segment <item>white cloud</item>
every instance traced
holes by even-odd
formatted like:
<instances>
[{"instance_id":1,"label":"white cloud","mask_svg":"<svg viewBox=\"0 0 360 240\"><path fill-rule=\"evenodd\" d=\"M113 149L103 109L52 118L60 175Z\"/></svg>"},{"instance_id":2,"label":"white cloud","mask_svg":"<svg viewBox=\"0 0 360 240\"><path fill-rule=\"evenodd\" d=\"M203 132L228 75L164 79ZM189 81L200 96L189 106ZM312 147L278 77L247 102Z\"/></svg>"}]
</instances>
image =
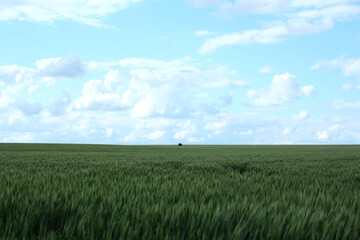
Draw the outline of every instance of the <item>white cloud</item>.
<instances>
[{"instance_id":1,"label":"white cloud","mask_svg":"<svg viewBox=\"0 0 360 240\"><path fill-rule=\"evenodd\" d=\"M317 131L316 133L318 141L319 140L342 140L343 136L342 135L344 134L342 130L342 126L338 123L331 125L326 129L328 130Z\"/></svg>"},{"instance_id":2,"label":"white cloud","mask_svg":"<svg viewBox=\"0 0 360 240\"><path fill-rule=\"evenodd\" d=\"M66 57L50 58L42 59L37 61L36 64L40 74L49 77L65 77L72 78L80 76L84 74L85 70L84 71L84 66L82 62L78 57L74 55L71 55Z\"/></svg>"},{"instance_id":3,"label":"white cloud","mask_svg":"<svg viewBox=\"0 0 360 240\"><path fill-rule=\"evenodd\" d=\"M314 91L314 89L315 89L313 85L307 85L302 87L301 86L300 91L303 95L308 96L308 97L313 95Z\"/></svg>"},{"instance_id":4,"label":"white cloud","mask_svg":"<svg viewBox=\"0 0 360 240\"><path fill-rule=\"evenodd\" d=\"M163 137L166 132L164 131L156 131L151 133L145 136L147 137L147 138L152 140L156 140L162 137Z\"/></svg>"},{"instance_id":5,"label":"white cloud","mask_svg":"<svg viewBox=\"0 0 360 240\"><path fill-rule=\"evenodd\" d=\"M317 132L326 131L328 136L327 143L360 143L360 135L359 118L355 116L351 117L324 117L307 119L306 121L294 122L285 117L267 116L261 113L256 114L242 113L214 115L206 118L198 117L175 119L160 117L137 119L132 118L122 112L107 112L97 113L89 111L84 112L75 111L67 111L64 115L58 116L48 115L44 110L41 114L26 116L19 111L15 111L12 115L12 123L8 124L5 120L10 118L2 116L0 128L1 142L5 139L9 142L11 137L18 137L27 133L31 132L31 138L27 142L55 142L90 143L107 143L144 144L161 142L170 144L198 142L203 142L209 144L269 144L291 142L297 144L310 144L318 141ZM290 128L288 134L281 134L286 128ZM209 129L202 127L208 125Z\"/></svg>"},{"instance_id":6,"label":"white cloud","mask_svg":"<svg viewBox=\"0 0 360 240\"><path fill-rule=\"evenodd\" d=\"M131 107L135 104L137 97L131 90L126 90L121 94L113 92L108 91L105 86L103 81L99 80L91 80L84 84L83 93L81 97L76 100L75 104L75 108L81 110L104 111L120 111L125 110Z\"/></svg>"},{"instance_id":7,"label":"white cloud","mask_svg":"<svg viewBox=\"0 0 360 240\"><path fill-rule=\"evenodd\" d=\"M28 92L31 93L32 93L36 92L39 87L38 85L30 85L28 88Z\"/></svg>"},{"instance_id":8,"label":"white cloud","mask_svg":"<svg viewBox=\"0 0 360 240\"><path fill-rule=\"evenodd\" d=\"M223 3L226 1L222 0L186 0L190 2L191 2L193 6L198 7L202 7L214 5L218 5Z\"/></svg>"},{"instance_id":9,"label":"white cloud","mask_svg":"<svg viewBox=\"0 0 360 240\"><path fill-rule=\"evenodd\" d=\"M252 43L267 44L272 44L280 42L284 40L290 36L311 34L327 30L332 28L334 24L333 20L330 18L326 18L319 20L312 23L306 20L302 19L291 19L286 22L279 22L272 26L267 28L261 29L246 30L241 32L235 32L206 40L204 44L200 48L198 51L199 54L204 54L209 53L214 51L218 48L223 46L232 45L243 45Z\"/></svg>"},{"instance_id":10,"label":"white cloud","mask_svg":"<svg viewBox=\"0 0 360 240\"><path fill-rule=\"evenodd\" d=\"M334 19L344 20L345 19L354 16L358 15L360 12L360 6L358 5L344 4L339 4L335 5L319 9L306 10L302 11L299 12L295 14L298 18L305 19L323 18L330 17Z\"/></svg>"},{"instance_id":11,"label":"white cloud","mask_svg":"<svg viewBox=\"0 0 360 240\"><path fill-rule=\"evenodd\" d=\"M42 59L36 62L37 69L30 68L18 66L16 65L0 66L0 86L17 86L17 88L22 88L27 86L29 92L33 92L37 90L41 85L47 86L51 86L55 83L57 79L66 77L67 78L71 78L78 77L84 74L85 68L84 70L83 64L79 58L74 55L70 55L72 56L64 57Z\"/></svg>"},{"instance_id":12,"label":"white cloud","mask_svg":"<svg viewBox=\"0 0 360 240\"><path fill-rule=\"evenodd\" d=\"M321 66L320 63L316 63L315 65L311 66L310 70L311 69L312 70L316 70L320 69Z\"/></svg>"},{"instance_id":13,"label":"white cloud","mask_svg":"<svg viewBox=\"0 0 360 240\"><path fill-rule=\"evenodd\" d=\"M279 13L289 11L293 11L298 9L307 8L339 7L338 8L346 7L350 4L358 2L355 0L319 0L315 1L307 0L188 0L196 7L218 6L220 14L226 15L230 14L239 13L247 13L264 14Z\"/></svg>"},{"instance_id":14,"label":"white cloud","mask_svg":"<svg viewBox=\"0 0 360 240\"><path fill-rule=\"evenodd\" d=\"M118 61L104 62L100 62L90 61L87 65L88 69L95 70L99 69L103 70L106 69L106 70L114 68L149 68L162 69L175 68L179 68L188 66L192 59L188 58L177 59L170 61L163 61L155 59L137 58L126 58Z\"/></svg>"},{"instance_id":15,"label":"white cloud","mask_svg":"<svg viewBox=\"0 0 360 240\"><path fill-rule=\"evenodd\" d=\"M356 76L360 81L360 58L356 59L357 58L345 58L344 56L337 58L336 58L329 61L320 61L310 68L314 70L324 67L331 68L329 69L339 68L342 70L342 74L345 76Z\"/></svg>"},{"instance_id":16,"label":"white cloud","mask_svg":"<svg viewBox=\"0 0 360 240\"><path fill-rule=\"evenodd\" d=\"M347 8L352 2L356 3L356 0L319 0L315 1L305 0L240 0L236 0L235 3L223 3L220 7L221 12L230 14L233 13L242 13L246 12L262 14L268 14L281 12L292 11L299 9L306 8L325 8L325 11L321 9L319 10L310 10L309 12L315 11L324 12L329 15L334 12L341 11L345 11L341 8ZM336 9L327 10L327 7ZM311 16L315 15L315 13L312 13ZM316 14L319 15L319 13Z\"/></svg>"},{"instance_id":17,"label":"white cloud","mask_svg":"<svg viewBox=\"0 0 360 240\"><path fill-rule=\"evenodd\" d=\"M252 29L234 32L211 38L206 40L198 50L198 54L206 54L214 51L219 47L231 45L241 45L254 43L263 44L271 44L278 43L294 36L312 34L332 29L337 21L350 20L360 14L360 6L355 4L350 3L354 1L333 1L326 3L322 1L318 3L308 1L272 0L248 0L244 1L226 2L219 3L220 7L220 13L225 15L238 12L267 13L281 12L279 20L264 23L265 27L258 29ZM303 7L310 7L311 9L304 10Z\"/></svg>"},{"instance_id":18,"label":"white cloud","mask_svg":"<svg viewBox=\"0 0 360 240\"><path fill-rule=\"evenodd\" d=\"M301 111L300 112L300 113L292 115L291 119L295 121L299 121L302 120L307 119L309 115L307 111L303 110Z\"/></svg>"},{"instance_id":19,"label":"white cloud","mask_svg":"<svg viewBox=\"0 0 360 240\"><path fill-rule=\"evenodd\" d=\"M333 103L333 108L338 109L355 109L360 108L360 101L351 101L339 100L335 100Z\"/></svg>"},{"instance_id":20,"label":"white cloud","mask_svg":"<svg viewBox=\"0 0 360 240\"><path fill-rule=\"evenodd\" d=\"M286 135L290 133L291 133L292 130L289 128L285 128L282 132L282 134Z\"/></svg>"},{"instance_id":21,"label":"white cloud","mask_svg":"<svg viewBox=\"0 0 360 240\"><path fill-rule=\"evenodd\" d=\"M219 10L221 14L245 13L245 12L260 13L272 13L278 11L286 10L290 6L291 2L290 0L243 0L241 1L237 0L233 1L227 0L187 0L192 2L193 6L198 7L204 7L214 5L219 6Z\"/></svg>"},{"instance_id":22,"label":"white cloud","mask_svg":"<svg viewBox=\"0 0 360 240\"><path fill-rule=\"evenodd\" d=\"M237 88L245 86L248 83L234 79L238 73L221 66L215 66L204 70L188 65L179 65L178 62L174 62L174 65L167 63L168 67L166 69L162 67L156 68L157 64L150 67L132 67L129 71L129 79L130 77L129 87L135 90L139 95L140 99L136 104L132 110L132 117L139 118L145 118L162 116L178 118L188 116L192 114L206 114L210 112L214 109L224 107L230 104L232 99L232 95L225 95L220 98L218 103L205 103L208 99L202 99L200 103L195 104L191 102L199 93L208 88ZM207 106L210 106L211 111Z\"/></svg>"},{"instance_id":23,"label":"white cloud","mask_svg":"<svg viewBox=\"0 0 360 240\"><path fill-rule=\"evenodd\" d=\"M121 72L118 70L112 70L108 72L105 77L104 84L105 88L110 92L115 92L120 90L125 87L128 81L129 81L129 77L126 72Z\"/></svg>"},{"instance_id":24,"label":"white cloud","mask_svg":"<svg viewBox=\"0 0 360 240\"><path fill-rule=\"evenodd\" d=\"M221 96L220 96L219 100L220 104L221 107L225 107L231 105L233 101L233 92L231 92L226 94L225 94Z\"/></svg>"},{"instance_id":25,"label":"white cloud","mask_svg":"<svg viewBox=\"0 0 360 240\"><path fill-rule=\"evenodd\" d=\"M106 26L102 21L103 18L108 15L122 10L135 3L140 2L140 0L74 0L58 1L36 0L19 0L15 1L5 1L0 2L0 21L8 21L15 20L51 23L57 20L69 20L93 26L100 27Z\"/></svg>"},{"instance_id":26,"label":"white cloud","mask_svg":"<svg viewBox=\"0 0 360 240\"><path fill-rule=\"evenodd\" d=\"M344 91L348 91L352 90L353 86L351 84L347 83L346 83L344 84L343 84L341 89Z\"/></svg>"},{"instance_id":27,"label":"white cloud","mask_svg":"<svg viewBox=\"0 0 360 240\"><path fill-rule=\"evenodd\" d=\"M59 116L64 115L67 111L68 107L69 108L72 101L72 99L71 95L65 92L64 91L62 96L51 101L48 105L48 107L47 107L51 114L55 116Z\"/></svg>"},{"instance_id":28,"label":"white cloud","mask_svg":"<svg viewBox=\"0 0 360 240\"><path fill-rule=\"evenodd\" d=\"M184 139L187 135L187 131L183 130L176 132L174 136L175 139L180 140Z\"/></svg>"},{"instance_id":29,"label":"white cloud","mask_svg":"<svg viewBox=\"0 0 360 240\"><path fill-rule=\"evenodd\" d=\"M236 32L229 34L227 34L217 37L206 40L204 44L200 48L197 52L200 54L204 54L214 52L217 48L228 45L232 45L247 44L255 42L256 43L274 43L282 41L281 37L287 34L287 29L282 26L278 26L276 27L272 27L267 29L259 30L248 30L241 32Z\"/></svg>"},{"instance_id":30,"label":"white cloud","mask_svg":"<svg viewBox=\"0 0 360 240\"><path fill-rule=\"evenodd\" d=\"M338 131L340 129L340 125L339 124L335 124L335 125L330 126L329 131Z\"/></svg>"},{"instance_id":31,"label":"white cloud","mask_svg":"<svg viewBox=\"0 0 360 240\"><path fill-rule=\"evenodd\" d=\"M356 90L360 90L360 85L353 85L349 83L346 83L342 85L341 90L346 91Z\"/></svg>"},{"instance_id":32,"label":"white cloud","mask_svg":"<svg viewBox=\"0 0 360 240\"><path fill-rule=\"evenodd\" d=\"M198 96L196 97L201 98L208 98L209 97L209 93L200 93L196 95Z\"/></svg>"},{"instance_id":33,"label":"white cloud","mask_svg":"<svg viewBox=\"0 0 360 240\"><path fill-rule=\"evenodd\" d=\"M26 116L37 114L41 112L42 110L42 104L38 102L33 101L18 100L15 104L17 108L23 112L23 114L28 115Z\"/></svg>"},{"instance_id":34,"label":"white cloud","mask_svg":"<svg viewBox=\"0 0 360 240\"><path fill-rule=\"evenodd\" d=\"M10 65L8 66L0 66L0 86L3 85L7 85L16 83L27 82L32 82L34 78L35 70L30 68L21 67L16 65Z\"/></svg>"},{"instance_id":35,"label":"white cloud","mask_svg":"<svg viewBox=\"0 0 360 240\"><path fill-rule=\"evenodd\" d=\"M212 32L207 30L197 30L199 31L195 31L194 34L195 36L200 37L213 35L217 34L216 32Z\"/></svg>"},{"instance_id":36,"label":"white cloud","mask_svg":"<svg viewBox=\"0 0 360 240\"><path fill-rule=\"evenodd\" d=\"M21 78L18 83L13 80L3 85L0 90L0 131L1 141L53 142L100 143L117 143L134 144L155 143L200 142L210 144L230 143L235 144L310 143L318 142L318 136L328 143L360 143L359 119L356 111L351 111L350 117L310 117L306 111L300 111L290 117L278 112L254 113L246 113L246 109L257 112L254 108L236 110L235 106L228 109L225 107L240 99L244 90L234 88L239 80L237 73L223 66L213 66L205 67L197 62L176 60L172 61L158 61L147 59L122 59L113 65L105 63L96 63L94 69L85 64L89 75L96 71L94 75L103 74L103 78L97 80L79 79L85 83L82 89L71 89L71 93L61 92L59 77L42 77L39 69L24 70L31 75L28 81ZM288 73L274 76L273 82L263 89L252 89L248 91L248 105L267 106L291 102L302 96L311 95L309 88L296 83L295 76ZM44 92L49 95L48 90L56 92L58 96L38 102ZM360 107L360 103L340 101L335 103L344 107ZM28 93L28 87L40 84L35 96ZM50 89L40 88L53 80L56 84Z\"/></svg>"},{"instance_id":37,"label":"white cloud","mask_svg":"<svg viewBox=\"0 0 360 240\"><path fill-rule=\"evenodd\" d=\"M106 128L104 132L105 132L106 137L111 138L114 134L114 130L111 128Z\"/></svg>"},{"instance_id":38,"label":"white cloud","mask_svg":"<svg viewBox=\"0 0 360 240\"><path fill-rule=\"evenodd\" d=\"M216 122L208 123L205 127L206 130L210 130L214 132L214 134L218 134L222 133L227 125L227 123L223 121L224 122Z\"/></svg>"},{"instance_id":39,"label":"white cloud","mask_svg":"<svg viewBox=\"0 0 360 240\"><path fill-rule=\"evenodd\" d=\"M286 10L288 6L289 2L288 0L257 0L249 1L251 0L247 0L243 1L235 1L235 3L231 3L223 4L220 9L220 12L224 14L230 14L239 12L242 13L246 12L257 13L274 13L274 12Z\"/></svg>"},{"instance_id":40,"label":"white cloud","mask_svg":"<svg viewBox=\"0 0 360 240\"><path fill-rule=\"evenodd\" d=\"M152 117L167 116L167 117L179 115L184 114L185 109L185 105L190 105L189 101L184 102L181 98L176 97L159 89L157 93L155 89L151 89L150 92L145 94L141 100L137 102L133 109L132 108L131 116L135 118L143 118ZM164 98L167 101L163 101Z\"/></svg>"},{"instance_id":41,"label":"white cloud","mask_svg":"<svg viewBox=\"0 0 360 240\"><path fill-rule=\"evenodd\" d=\"M272 73L272 67L268 65L266 65L261 68L259 70L260 73L264 73L269 74L267 73Z\"/></svg>"},{"instance_id":42,"label":"white cloud","mask_svg":"<svg viewBox=\"0 0 360 240\"><path fill-rule=\"evenodd\" d=\"M26 84L26 80L22 81L19 81L19 83L16 83L11 85L3 86L3 89L1 89L0 102L0 109L2 108L6 108L5 109L10 107L15 103L17 98L19 98L19 94L21 98L21 96L19 93L23 90L27 83Z\"/></svg>"},{"instance_id":43,"label":"white cloud","mask_svg":"<svg viewBox=\"0 0 360 240\"><path fill-rule=\"evenodd\" d=\"M254 131L249 129L250 130L245 131L241 131L239 132L235 131L234 133L240 135L253 135L254 133Z\"/></svg>"},{"instance_id":44,"label":"white cloud","mask_svg":"<svg viewBox=\"0 0 360 240\"><path fill-rule=\"evenodd\" d=\"M284 73L286 74L275 75L271 84L268 90L260 89L261 90L256 90L250 89L247 93L248 100L244 103L248 105L259 106L266 106L279 105L292 102L298 98L302 94L306 96L315 89L311 86L306 86L305 91L303 87L299 87L295 81L295 76L288 73Z\"/></svg>"},{"instance_id":45,"label":"white cloud","mask_svg":"<svg viewBox=\"0 0 360 240\"><path fill-rule=\"evenodd\" d=\"M84 72L102 71L108 70L103 80L90 80L84 84L82 95L72 100L70 95L64 95L46 104L45 111L54 116L64 115L72 111L84 110L91 111L100 111L104 112L129 110L133 118L146 118L166 116L172 118L179 118L192 115L197 116L221 112L223 108L232 103L232 92L222 96L214 103L211 98L204 98L193 101L199 93L206 91L210 88L222 88L227 90L247 86L247 82L237 79L237 73L223 66L211 66L203 70L195 66L201 66L187 58L170 61L161 61L153 59L130 58L112 62L92 62L84 64L78 57L72 55L67 57L62 57L42 59L36 62L37 68L33 69L16 66L0 66L0 80L3 88L0 98L0 107L3 108L11 105L18 97L19 92L26 88L29 93L40 92L43 86L50 87L55 85L59 79L73 77L85 77Z\"/></svg>"},{"instance_id":46,"label":"white cloud","mask_svg":"<svg viewBox=\"0 0 360 240\"><path fill-rule=\"evenodd\" d=\"M317 131L316 134L318 140L327 140L329 139L329 135L327 131L325 130L323 131Z\"/></svg>"},{"instance_id":47,"label":"white cloud","mask_svg":"<svg viewBox=\"0 0 360 240\"><path fill-rule=\"evenodd\" d=\"M196 134L197 130L197 126L192 121L188 120L187 121L180 123L177 124L178 129L177 130L173 137L174 139L179 140L184 140L188 142L199 142L203 140L202 138L198 138L194 136Z\"/></svg>"},{"instance_id":48,"label":"white cloud","mask_svg":"<svg viewBox=\"0 0 360 240\"><path fill-rule=\"evenodd\" d=\"M17 143L28 143L33 141L33 134L28 132L24 133L14 133L10 135L12 136L8 136L2 139L2 142Z\"/></svg>"}]
</instances>

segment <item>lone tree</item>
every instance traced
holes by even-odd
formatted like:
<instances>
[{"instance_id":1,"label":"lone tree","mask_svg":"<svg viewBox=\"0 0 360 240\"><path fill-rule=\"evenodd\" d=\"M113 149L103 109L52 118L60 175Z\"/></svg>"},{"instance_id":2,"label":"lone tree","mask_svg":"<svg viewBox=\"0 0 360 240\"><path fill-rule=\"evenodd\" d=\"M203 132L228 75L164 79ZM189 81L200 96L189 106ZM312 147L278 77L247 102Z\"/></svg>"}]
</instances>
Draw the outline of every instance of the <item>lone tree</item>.
<instances>
[{"instance_id":1,"label":"lone tree","mask_svg":"<svg viewBox=\"0 0 360 240\"><path fill-rule=\"evenodd\" d=\"M178 143L178 146L182 146L182 143Z\"/></svg>"}]
</instances>

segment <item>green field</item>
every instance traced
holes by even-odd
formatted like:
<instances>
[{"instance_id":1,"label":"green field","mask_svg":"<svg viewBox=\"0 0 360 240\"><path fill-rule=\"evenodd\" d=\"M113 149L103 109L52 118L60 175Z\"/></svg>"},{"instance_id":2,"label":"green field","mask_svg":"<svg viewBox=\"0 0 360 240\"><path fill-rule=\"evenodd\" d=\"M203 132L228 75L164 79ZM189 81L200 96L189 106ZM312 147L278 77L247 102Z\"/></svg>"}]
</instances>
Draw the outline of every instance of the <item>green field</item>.
<instances>
[{"instance_id":1,"label":"green field","mask_svg":"<svg viewBox=\"0 0 360 240\"><path fill-rule=\"evenodd\" d=\"M47 144L0 144L0 239L360 239L360 146L153 146L66 145Z\"/></svg>"}]
</instances>

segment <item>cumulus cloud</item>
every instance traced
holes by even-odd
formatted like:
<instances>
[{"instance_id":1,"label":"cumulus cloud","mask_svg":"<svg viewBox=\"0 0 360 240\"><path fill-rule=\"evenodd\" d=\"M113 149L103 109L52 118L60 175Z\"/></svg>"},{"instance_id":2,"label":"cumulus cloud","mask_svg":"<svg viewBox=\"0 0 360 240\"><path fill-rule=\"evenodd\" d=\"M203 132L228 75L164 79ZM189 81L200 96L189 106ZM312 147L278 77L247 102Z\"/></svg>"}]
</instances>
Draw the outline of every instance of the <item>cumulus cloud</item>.
<instances>
[{"instance_id":1,"label":"cumulus cloud","mask_svg":"<svg viewBox=\"0 0 360 240\"><path fill-rule=\"evenodd\" d=\"M71 95L65 92L64 91L62 96L51 101L48 105L48 107L47 107L51 114L55 116L60 116L65 114L67 109L70 105L72 101L72 99Z\"/></svg>"},{"instance_id":2,"label":"cumulus cloud","mask_svg":"<svg viewBox=\"0 0 360 240\"><path fill-rule=\"evenodd\" d=\"M135 94L130 90L126 90L121 94L108 91L106 88L103 81L99 80L91 80L84 84L83 93L81 97L76 100L75 104L75 108L81 110L104 111L119 111L127 109L133 106L137 98Z\"/></svg>"},{"instance_id":3,"label":"cumulus cloud","mask_svg":"<svg viewBox=\"0 0 360 240\"><path fill-rule=\"evenodd\" d=\"M289 73L284 73L286 74L275 75L269 89L265 90L264 89L256 90L251 89L247 93L248 100L244 104L255 106L266 106L279 105L292 102L296 100L300 95L310 96L315 87L311 86L299 87L295 80L297 78Z\"/></svg>"},{"instance_id":4,"label":"cumulus cloud","mask_svg":"<svg viewBox=\"0 0 360 240\"><path fill-rule=\"evenodd\" d=\"M22 67L21 67L17 65L9 65L7 66L0 66L0 86L2 86L16 83L27 82L31 82L34 80L34 76L36 72L36 70L30 68Z\"/></svg>"},{"instance_id":5,"label":"cumulus cloud","mask_svg":"<svg viewBox=\"0 0 360 240\"><path fill-rule=\"evenodd\" d=\"M97 27L102 27L107 26L101 21L104 17L112 13L115 13L124 9L130 5L142 1L140 0L77 0L57 1L35 0L19 0L15 1L0 1L0 21L9 21L13 20L28 21L52 23L57 20L69 20Z\"/></svg>"},{"instance_id":6,"label":"cumulus cloud","mask_svg":"<svg viewBox=\"0 0 360 240\"><path fill-rule=\"evenodd\" d=\"M301 111L300 112L300 113L292 115L291 119L297 121L303 120L308 118L309 115L307 111L303 110Z\"/></svg>"},{"instance_id":7,"label":"cumulus cloud","mask_svg":"<svg viewBox=\"0 0 360 240\"><path fill-rule=\"evenodd\" d=\"M60 116L52 116L44 113L25 117L20 111L15 111L12 115L12 124L7 124L8 117L0 119L0 136L2 141L21 136L31 132L28 142L57 142L134 144L155 143L159 142L173 144L180 142L203 142L209 144L269 144L290 142L297 143L312 143L326 140L317 140L317 131L326 131L328 135L326 142L337 143L360 143L360 135L359 118L355 116L351 117L329 117L314 118L299 122L289 121L288 117L268 116L261 113L254 114L246 113L230 113L205 117L174 119L163 117L159 117L140 119L132 118L122 112L93 112L89 111L81 112L74 110ZM285 132L281 134L287 128Z\"/></svg>"},{"instance_id":8,"label":"cumulus cloud","mask_svg":"<svg viewBox=\"0 0 360 240\"><path fill-rule=\"evenodd\" d=\"M42 105L41 103L20 99L18 98L24 94L24 90L26 89L28 93L33 93L44 87L50 87L54 85L57 80L64 78L72 78L82 76L84 72L83 64L79 58L73 55L65 57L42 59L36 62L37 68L29 68L16 65L0 66L0 87L2 87L0 98L0 108L10 107L11 106L17 108L26 115L32 115L40 113L42 110Z\"/></svg>"},{"instance_id":9,"label":"cumulus cloud","mask_svg":"<svg viewBox=\"0 0 360 240\"><path fill-rule=\"evenodd\" d=\"M71 78L78 77L83 75L85 71L84 65L78 57L74 55L69 56L54 58L46 58L36 61L37 68L36 69L18 66L19 65L10 65L0 66L0 86L13 85L26 85L30 87L29 91L35 91L39 86L33 84L34 82L41 83L45 85L52 85L57 79L62 78Z\"/></svg>"},{"instance_id":10,"label":"cumulus cloud","mask_svg":"<svg viewBox=\"0 0 360 240\"><path fill-rule=\"evenodd\" d=\"M138 102L136 104L132 110L131 116L137 118L158 117L162 116L171 117L183 117L188 114L192 109L191 104L189 100L185 99L180 95L174 96L174 92L172 89L168 89L172 92L167 92L166 90L159 88L153 88L148 92L142 94L142 99ZM166 101L163 100L166 99Z\"/></svg>"},{"instance_id":11,"label":"cumulus cloud","mask_svg":"<svg viewBox=\"0 0 360 240\"><path fill-rule=\"evenodd\" d=\"M24 114L28 116L30 115L34 115L40 113L42 110L42 104L38 102L33 101L19 100L17 101L16 101L15 105L18 109L22 111L23 113Z\"/></svg>"},{"instance_id":12,"label":"cumulus cloud","mask_svg":"<svg viewBox=\"0 0 360 240\"><path fill-rule=\"evenodd\" d=\"M102 74L103 78L91 80L82 74L84 85L78 89L72 89L69 94L58 89L58 80L65 77L61 74L56 77L41 76L39 68L25 69L26 75L16 72L14 76L21 76L19 82L13 80L5 82L0 91L0 131L1 141L57 142L108 143L121 143L132 144L155 143L200 142L212 144L220 143L243 144L263 144L292 142L297 143L312 143L320 141L343 143L359 143L360 139L359 119L355 110L351 117L317 118L310 118L308 113L303 110L291 116L280 116L258 113L246 113L243 109L237 113L235 108L225 108L241 97L244 90L234 88L244 86L235 71L222 66L205 66L191 60L158 61L153 59L123 59L110 63L91 63L83 63L88 74ZM252 89L248 91L245 103L256 106L266 106L282 104L294 101L302 96L310 96L314 88L296 83L295 76L287 73L275 75L271 84L263 89ZM56 89L58 96L38 102L34 101L27 90L30 86L40 83L45 85L44 79L56 82L51 91ZM359 108L360 104L356 102L337 101L338 106L346 108L354 107ZM43 91L49 91L40 87L36 90L40 98ZM21 77L27 75L31 76L26 80ZM44 63L44 70L48 66Z\"/></svg>"},{"instance_id":13,"label":"cumulus cloud","mask_svg":"<svg viewBox=\"0 0 360 240\"><path fill-rule=\"evenodd\" d=\"M321 130L316 132L316 136L317 140L323 141L334 140L341 140L342 138L343 132L340 130L342 130L342 126L338 123L331 125L325 130Z\"/></svg>"},{"instance_id":14,"label":"cumulus cloud","mask_svg":"<svg viewBox=\"0 0 360 240\"><path fill-rule=\"evenodd\" d=\"M70 55L70 56L54 58L49 58L38 60L36 63L36 65L40 74L44 76L51 77L63 77L72 78L80 76L84 74L85 70L84 71L84 66L80 58L74 55Z\"/></svg>"},{"instance_id":15,"label":"cumulus cloud","mask_svg":"<svg viewBox=\"0 0 360 240\"><path fill-rule=\"evenodd\" d=\"M17 98L18 93L24 89L31 93L41 90L43 86L49 87L54 86L58 80L66 78L85 78L85 72L101 71L108 70L103 79L88 80L84 85L81 96L74 99L68 94L59 97L46 104L45 111L53 116L60 116L72 111L100 111L105 112L129 110L133 118L146 118L166 116L172 118L179 118L191 116L197 116L221 112L223 108L231 104L232 100L232 92L219 97L217 101L212 102L211 98L198 98L198 101L193 101L199 93L207 91L212 88L233 89L248 86L247 82L237 79L237 72L223 66L213 66L203 69L194 66L201 66L187 58L170 61L163 61L152 59L130 58L112 62L94 62L84 63L75 55L70 56L42 59L36 62L37 67L35 69L16 66L0 66L0 81L3 88L0 98L0 107L3 108L13 103Z\"/></svg>"},{"instance_id":16,"label":"cumulus cloud","mask_svg":"<svg viewBox=\"0 0 360 240\"><path fill-rule=\"evenodd\" d=\"M300 91L303 95L308 96L308 97L313 95L314 93L314 89L315 89L313 85L307 85L302 87L301 86Z\"/></svg>"},{"instance_id":17,"label":"cumulus cloud","mask_svg":"<svg viewBox=\"0 0 360 240\"><path fill-rule=\"evenodd\" d=\"M170 61L162 61L151 59L130 58L111 62L91 62L87 64L87 68L92 70L101 69L110 69L105 77L104 84L106 91L110 92L116 89L118 91L123 88L128 89L136 93L137 99L131 107L131 116L134 118L144 118L161 117L178 118L187 117L193 115L210 114L220 111L224 107L232 103L232 93L226 94L220 97L218 102L210 104L206 98L195 104L193 100L201 92L207 89L212 88L234 89L247 86L247 82L236 79L237 73L234 71L222 66L212 66L207 69L201 69L195 66L190 59L186 58ZM90 93L89 95L87 102L90 102Z\"/></svg>"},{"instance_id":18,"label":"cumulus cloud","mask_svg":"<svg viewBox=\"0 0 360 240\"><path fill-rule=\"evenodd\" d=\"M145 118L165 116L172 118L179 118L196 114L205 114L213 111L214 108L220 108L231 103L232 95L221 96L218 103L207 103L205 98L197 104L191 102L198 94L206 89L213 88L231 88L233 89L246 86L246 82L236 79L237 73L223 66L213 66L207 69L201 69L194 66L188 59L184 59L169 61L159 61L148 59L124 59L116 62L106 63L90 63L93 69L97 68L101 66L116 68L121 67L125 73L127 80L127 87L132 89L140 97L131 111L131 116L135 118Z\"/></svg>"},{"instance_id":19,"label":"cumulus cloud","mask_svg":"<svg viewBox=\"0 0 360 240\"><path fill-rule=\"evenodd\" d=\"M107 90L111 92L118 91L126 86L127 81L128 83L129 78L128 74L126 72L122 72L118 70L111 70L106 74L104 82L104 85Z\"/></svg>"}]
</instances>

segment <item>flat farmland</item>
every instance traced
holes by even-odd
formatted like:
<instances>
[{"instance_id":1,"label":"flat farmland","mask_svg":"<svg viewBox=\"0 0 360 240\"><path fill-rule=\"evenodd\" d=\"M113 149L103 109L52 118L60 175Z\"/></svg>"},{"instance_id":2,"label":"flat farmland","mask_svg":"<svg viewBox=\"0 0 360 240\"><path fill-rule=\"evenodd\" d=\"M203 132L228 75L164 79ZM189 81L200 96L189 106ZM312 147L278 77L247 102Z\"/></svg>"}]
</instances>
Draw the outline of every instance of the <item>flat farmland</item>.
<instances>
[{"instance_id":1,"label":"flat farmland","mask_svg":"<svg viewBox=\"0 0 360 240\"><path fill-rule=\"evenodd\" d=\"M74 145L68 144L0 144L0 239L360 239L360 146L354 145L330 146L214 146L207 145L159 146Z\"/></svg>"}]
</instances>

